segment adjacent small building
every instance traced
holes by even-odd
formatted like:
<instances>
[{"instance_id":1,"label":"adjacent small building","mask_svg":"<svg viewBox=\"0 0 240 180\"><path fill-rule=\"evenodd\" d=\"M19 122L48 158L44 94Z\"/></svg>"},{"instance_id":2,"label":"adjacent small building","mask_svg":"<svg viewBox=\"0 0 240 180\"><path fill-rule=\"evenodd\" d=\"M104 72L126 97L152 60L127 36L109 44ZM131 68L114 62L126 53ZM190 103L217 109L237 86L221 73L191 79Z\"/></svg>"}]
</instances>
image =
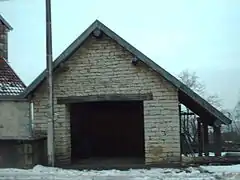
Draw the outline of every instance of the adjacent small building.
<instances>
[{"instance_id":1,"label":"adjacent small building","mask_svg":"<svg viewBox=\"0 0 240 180\"><path fill-rule=\"evenodd\" d=\"M219 111L181 82L103 24L96 19L54 62L53 85L54 89L55 155L57 165L76 163L108 163L110 158L112 163L153 164L181 164L181 158L181 103L199 116L199 126L204 129L204 147L208 147L208 135L207 126L213 126L215 131L216 153L221 149L220 130L221 124L228 124L232 122ZM29 127L33 127L30 131L32 136L38 135L45 136L47 132L48 114L49 110L48 101L48 86L46 78L46 69L15 99L26 100L33 107L28 120Z\"/></svg>"},{"instance_id":2,"label":"adjacent small building","mask_svg":"<svg viewBox=\"0 0 240 180\"><path fill-rule=\"evenodd\" d=\"M31 105L29 100L21 97L21 95L25 90L26 86L10 65L8 55L8 34L12 29L9 23L0 15L0 168L27 168L39 163L42 163L44 158L42 154L46 154L43 149L44 145L44 140L47 137L32 137L32 127L31 122L32 116L31 109Z\"/></svg>"},{"instance_id":3,"label":"adjacent small building","mask_svg":"<svg viewBox=\"0 0 240 180\"><path fill-rule=\"evenodd\" d=\"M13 29L6 20L0 15L0 100L1 98L0 105L0 137L4 137L16 135L14 136L19 137L18 130L22 131L24 129L18 127L21 118L26 117L28 120L28 117L24 111L21 111L25 108L28 112L29 105L27 100L25 100L25 106L21 103L11 101L19 96L22 92L23 93L26 87L22 80L19 77L12 68L9 63L8 54L8 33ZM26 132L30 131L28 129ZM28 123L30 122L25 122Z\"/></svg>"}]
</instances>

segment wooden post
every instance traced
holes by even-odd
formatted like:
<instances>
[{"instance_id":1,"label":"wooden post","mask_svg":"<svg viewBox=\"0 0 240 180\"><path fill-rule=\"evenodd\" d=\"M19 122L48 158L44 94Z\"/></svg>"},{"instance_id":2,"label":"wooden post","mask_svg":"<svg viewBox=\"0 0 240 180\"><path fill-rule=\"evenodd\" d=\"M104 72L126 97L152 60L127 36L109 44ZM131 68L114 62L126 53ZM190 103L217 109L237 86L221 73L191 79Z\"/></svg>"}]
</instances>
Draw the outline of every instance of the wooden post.
<instances>
[{"instance_id":1,"label":"wooden post","mask_svg":"<svg viewBox=\"0 0 240 180\"><path fill-rule=\"evenodd\" d=\"M204 152L205 156L209 156L209 139L208 128L208 124L207 123L203 123L203 129L204 143Z\"/></svg>"},{"instance_id":2,"label":"wooden post","mask_svg":"<svg viewBox=\"0 0 240 180\"><path fill-rule=\"evenodd\" d=\"M180 128L179 126L180 130L180 135L179 133L180 137L180 162L182 165L182 158L183 150L183 146L182 131L182 122L181 109L181 105L179 102L179 124Z\"/></svg>"},{"instance_id":3,"label":"wooden post","mask_svg":"<svg viewBox=\"0 0 240 180\"><path fill-rule=\"evenodd\" d=\"M221 139L221 130L220 126L216 127L218 126L213 126L214 134L214 150L215 156L221 156L221 150L222 146Z\"/></svg>"},{"instance_id":4,"label":"wooden post","mask_svg":"<svg viewBox=\"0 0 240 180\"><path fill-rule=\"evenodd\" d=\"M203 135L202 137L202 126L200 118L198 118L198 128L197 126L198 130L198 152L199 156L202 156L203 152L203 146L201 145L203 145L202 141L203 143L202 139Z\"/></svg>"}]
</instances>

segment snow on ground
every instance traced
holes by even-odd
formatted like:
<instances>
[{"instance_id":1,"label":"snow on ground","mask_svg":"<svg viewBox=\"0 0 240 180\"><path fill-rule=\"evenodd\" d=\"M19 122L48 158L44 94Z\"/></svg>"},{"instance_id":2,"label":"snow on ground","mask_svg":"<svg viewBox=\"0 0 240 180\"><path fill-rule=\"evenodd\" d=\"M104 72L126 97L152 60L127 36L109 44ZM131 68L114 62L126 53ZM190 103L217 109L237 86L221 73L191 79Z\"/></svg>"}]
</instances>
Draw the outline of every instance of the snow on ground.
<instances>
[{"instance_id":1,"label":"snow on ground","mask_svg":"<svg viewBox=\"0 0 240 180\"><path fill-rule=\"evenodd\" d=\"M113 170L104 170L100 171L94 170L87 171L87 170L80 171L76 170L66 170L58 168L54 168L37 165L32 169L28 170L16 169L0 169L0 180L34 180L67 180L65 179L72 180L108 180L112 179L121 180L211 180L218 179L235 180L240 179L240 165L226 166L201 166L198 168L175 169L166 169L154 168L149 170L143 169L132 169L127 171Z\"/></svg>"},{"instance_id":2,"label":"snow on ground","mask_svg":"<svg viewBox=\"0 0 240 180\"><path fill-rule=\"evenodd\" d=\"M193 153L195 154L189 154L186 156L192 157L190 156L198 157L198 153ZM209 156L211 157L216 155L212 152L209 152ZM225 156L227 152L221 152L221 156ZM203 156L205 156L204 153ZM183 156L184 156L184 155L183 154Z\"/></svg>"},{"instance_id":3,"label":"snow on ground","mask_svg":"<svg viewBox=\"0 0 240 180\"><path fill-rule=\"evenodd\" d=\"M225 177L225 179L227 179L240 180L240 165L230 165L228 166L200 166L200 169L202 169L209 172L210 173L212 173L221 177Z\"/></svg>"}]
</instances>

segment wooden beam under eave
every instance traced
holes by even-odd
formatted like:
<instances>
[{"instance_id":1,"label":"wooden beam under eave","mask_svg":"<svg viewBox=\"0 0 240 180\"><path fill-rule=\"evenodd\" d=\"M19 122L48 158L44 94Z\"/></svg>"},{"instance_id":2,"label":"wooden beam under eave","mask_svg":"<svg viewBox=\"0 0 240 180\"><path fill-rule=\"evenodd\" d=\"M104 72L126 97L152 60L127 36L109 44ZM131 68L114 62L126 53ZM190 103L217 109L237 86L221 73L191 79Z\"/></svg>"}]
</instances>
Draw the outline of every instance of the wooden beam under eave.
<instances>
[{"instance_id":1,"label":"wooden beam under eave","mask_svg":"<svg viewBox=\"0 0 240 180\"><path fill-rule=\"evenodd\" d=\"M106 94L98 95L80 96L57 97L57 103L60 104L68 104L75 103L92 102L110 101L137 101L152 100L153 98L153 97L152 93L145 93L141 94Z\"/></svg>"},{"instance_id":2,"label":"wooden beam under eave","mask_svg":"<svg viewBox=\"0 0 240 180\"><path fill-rule=\"evenodd\" d=\"M61 62L57 68L56 68L54 72L57 73L66 72L70 69L66 64L62 63Z\"/></svg>"}]
</instances>

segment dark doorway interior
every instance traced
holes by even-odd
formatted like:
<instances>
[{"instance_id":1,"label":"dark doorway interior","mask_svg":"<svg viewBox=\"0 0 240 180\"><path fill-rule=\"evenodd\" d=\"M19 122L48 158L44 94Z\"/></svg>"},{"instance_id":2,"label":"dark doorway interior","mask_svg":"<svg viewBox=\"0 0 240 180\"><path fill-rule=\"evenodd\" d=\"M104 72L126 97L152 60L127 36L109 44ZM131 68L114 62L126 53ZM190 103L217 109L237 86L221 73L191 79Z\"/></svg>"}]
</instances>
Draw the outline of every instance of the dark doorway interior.
<instances>
[{"instance_id":1,"label":"dark doorway interior","mask_svg":"<svg viewBox=\"0 0 240 180\"><path fill-rule=\"evenodd\" d=\"M144 151L144 128L143 105L143 101L121 102L114 102L93 102L73 104L71 106L71 110L70 114L71 118L71 129L72 151L72 162L77 161L81 159L88 158L140 158L144 159L145 152Z\"/></svg>"}]
</instances>

